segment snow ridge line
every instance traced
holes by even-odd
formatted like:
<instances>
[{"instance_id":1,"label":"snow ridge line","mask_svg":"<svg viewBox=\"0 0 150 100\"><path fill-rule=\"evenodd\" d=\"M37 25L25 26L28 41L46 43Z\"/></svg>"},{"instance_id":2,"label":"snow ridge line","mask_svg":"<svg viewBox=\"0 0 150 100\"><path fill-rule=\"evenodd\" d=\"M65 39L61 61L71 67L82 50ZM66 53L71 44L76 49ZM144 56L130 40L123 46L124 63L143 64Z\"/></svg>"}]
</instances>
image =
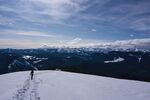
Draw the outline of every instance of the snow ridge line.
<instances>
[{"instance_id":1,"label":"snow ridge line","mask_svg":"<svg viewBox=\"0 0 150 100\"><path fill-rule=\"evenodd\" d=\"M36 74L33 79L32 81L29 76L24 83L23 87L17 90L16 94L12 97L13 99L11 100L40 100L39 94L38 91L39 84L41 83L41 80L37 78Z\"/></svg>"}]
</instances>

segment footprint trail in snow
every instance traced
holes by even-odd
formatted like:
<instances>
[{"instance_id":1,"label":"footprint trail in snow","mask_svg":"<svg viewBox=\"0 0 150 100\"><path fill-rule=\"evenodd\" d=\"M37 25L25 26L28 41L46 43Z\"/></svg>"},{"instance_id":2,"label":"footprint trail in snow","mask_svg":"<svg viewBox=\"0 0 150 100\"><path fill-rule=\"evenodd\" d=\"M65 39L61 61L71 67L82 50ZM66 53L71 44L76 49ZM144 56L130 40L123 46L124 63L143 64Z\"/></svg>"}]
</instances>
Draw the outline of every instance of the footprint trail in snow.
<instances>
[{"instance_id":1,"label":"footprint trail in snow","mask_svg":"<svg viewBox=\"0 0 150 100\"><path fill-rule=\"evenodd\" d=\"M29 79L31 78L29 76L24 83L25 84L21 87L23 88L18 89L16 93L14 95L12 100L40 100L39 91L38 93L38 88L41 82L41 79L37 78L37 76L35 73L33 80Z\"/></svg>"}]
</instances>

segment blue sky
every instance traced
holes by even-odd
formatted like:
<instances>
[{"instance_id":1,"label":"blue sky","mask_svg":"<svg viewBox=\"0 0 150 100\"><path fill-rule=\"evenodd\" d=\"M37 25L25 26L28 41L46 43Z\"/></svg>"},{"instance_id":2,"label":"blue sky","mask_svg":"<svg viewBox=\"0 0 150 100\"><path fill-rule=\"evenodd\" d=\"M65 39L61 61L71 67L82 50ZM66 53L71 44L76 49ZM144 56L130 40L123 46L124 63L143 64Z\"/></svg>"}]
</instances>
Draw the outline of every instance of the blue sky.
<instances>
[{"instance_id":1,"label":"blue sky","mask_svg":"<svg viewBox=\"0 0 150 100\"><path fill-rule=\"evenodd\" d=\"M150 4L150 0L0 0L0 48L9 48L7 47L16 48L37 48L43 45L54 46L76 46L78 47L82 46L101 45L107 44L111 42L118 43L119 40L119 45L123 42L122 46L128 43L127 45L145 45L145 47L150 46Z\"/></svg>"}]
</instances>

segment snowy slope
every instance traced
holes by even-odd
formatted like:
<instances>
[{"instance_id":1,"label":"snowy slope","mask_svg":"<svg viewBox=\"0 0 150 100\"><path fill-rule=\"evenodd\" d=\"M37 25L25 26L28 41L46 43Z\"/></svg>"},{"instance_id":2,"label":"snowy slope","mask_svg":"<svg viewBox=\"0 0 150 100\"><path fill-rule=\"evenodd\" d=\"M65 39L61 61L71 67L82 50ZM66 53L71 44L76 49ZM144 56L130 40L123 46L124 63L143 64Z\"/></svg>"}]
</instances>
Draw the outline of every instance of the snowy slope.
<instances>
[{"instance_id":1,"label":"snowy slope","mask_svg":"<svg viewBox=\"0 0 150 100\"><path fill-rule=\"evenodd\" d=\"M0 100L150 100L150 83L144 82L117 79L101 77L100 76L88 75L71 73L67 72L57 71L36 71L35 74L34 80L31 81L29 76L30 72L26 71L27 72L19 72L8 74L0 75Z\"/></svg>"}]
</instances>

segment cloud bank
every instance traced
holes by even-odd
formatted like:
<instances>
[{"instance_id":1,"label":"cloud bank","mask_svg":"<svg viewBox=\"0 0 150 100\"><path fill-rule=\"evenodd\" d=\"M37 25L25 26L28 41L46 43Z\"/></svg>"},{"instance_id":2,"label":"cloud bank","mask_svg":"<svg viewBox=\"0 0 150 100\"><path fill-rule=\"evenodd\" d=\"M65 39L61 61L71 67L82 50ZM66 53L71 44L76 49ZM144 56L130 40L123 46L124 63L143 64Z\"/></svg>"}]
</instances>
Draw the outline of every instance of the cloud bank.
<instances>
[{"instance_id":1,"label":"cloud bank","mask_svg":"<svg viewBox=\"0 0 150 100\"><path fill-rule=\"evenodd\" d=\"M140 39L121 40L111 41L102 41L96 40L98 41L92 40L88 40L80 38L73 38L75 39L68 38L64 40L61 39L61 36L59 40L58 37L56 41L56 39L51 39L47 38L46 40L46 37L43 41L39 40L34 40L34 43L32 40L28 40L24 39L25 40L4 39L0 39L0 48L40 48L44 45L45 46L46 44L46 47L50 47L61 48L65 47L74 48L79 48L83 47L88 48L100 48L107 49L109 48L115 50L122 49L120 50L137 49L146 50L150 50L150 38Z\"/></svg>"},{"instance_id":2,"label":"cloud bank","mask_svg":"<svg viewBox=\"0 0 150 100\"><path fill-rule=\"evenodd\" d=\"M147 39L137 39L125 40L121 40L111 41L110 43L110 41L98 43L93 44L89 44L90 47L94 47L105 48L120 49L118 48L126 50L129 49L137 49L135 48L142 49L150 49L150 38L145 38Z\"/></svg>"}]
</instances>

